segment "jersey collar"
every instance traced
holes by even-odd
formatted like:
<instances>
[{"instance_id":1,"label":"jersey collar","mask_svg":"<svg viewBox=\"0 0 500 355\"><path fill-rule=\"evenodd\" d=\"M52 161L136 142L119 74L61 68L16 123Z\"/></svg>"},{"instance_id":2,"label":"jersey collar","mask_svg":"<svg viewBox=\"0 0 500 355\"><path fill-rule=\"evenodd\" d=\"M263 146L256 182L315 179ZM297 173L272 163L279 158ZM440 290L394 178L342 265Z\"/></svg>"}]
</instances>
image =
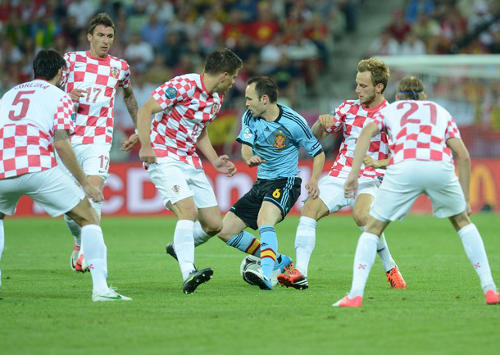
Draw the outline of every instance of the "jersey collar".
<instances>
[{"instance_id":1,"label":"jersey collar","mask_svg":"<svg viewBox=\"0 0 500 355\"><path fill-rule=\"evenodd\" d=\"M105 58L101 58L95 57L91 55L89 50L87 50L86 53L87 56L92 59L96 60L100 62L109 62L110 60L110 55L108 54Z\"/></svg>"},{"instance_id":2,"label":"jersey collar","mask_svg":"<svg viewBox=\"0 0 500 355\"><path fill-rule=\"evenodd\" d=\"M363 105L361 105L363 109L367 112L371 113L372 112L376 112L386 105L387 104L387 100L385 98L379 105L373 108L369 108Z\"/></svg>"}]
</instances>

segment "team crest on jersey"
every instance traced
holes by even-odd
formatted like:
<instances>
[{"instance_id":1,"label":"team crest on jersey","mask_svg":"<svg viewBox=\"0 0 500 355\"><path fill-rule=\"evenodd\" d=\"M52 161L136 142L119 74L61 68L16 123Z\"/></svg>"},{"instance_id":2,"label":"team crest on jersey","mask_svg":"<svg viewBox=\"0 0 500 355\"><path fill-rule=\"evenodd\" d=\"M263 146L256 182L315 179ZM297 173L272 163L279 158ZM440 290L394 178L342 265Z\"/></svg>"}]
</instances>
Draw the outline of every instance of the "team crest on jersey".
<instances>
[{"instance_id":1,"label":"team crest on jersey","mask_svg":"<svg viewBox=\"0 0 500 355\"><path fill-rule=\"evenodd\" d=\"M176 88L172 87L168 87L165 91L165 95L167 99L173 99L177 96L177 92Z\"/></svg>"},{"instance_id":2,"label":"team crest on jersey","mask_svg":"<svg viewBox=\"0 0 500 355\"><path fill-rule=\"evenodd\" d=\"M275 148L282 149L286 147L286 137L281 130L279 133L275 135L274 139L274 143L273 145Z\"/></svg>"},{"instance_id":3,"label":"team crest on jersey","mask_svg":"<svg viewBox=\"0 0 500 355\"><path fill-rule=\"evenodd\" d=\"M120 71L119 69L114 67L110 67L110 76L116 79L120 78L119 77Z\"/></svg>"},{"instance_id":4,"label":"team crest on jersey","mask_svg":"<svg viewBox=\"0 0 500 355\"><path fill-rule=\"evenodd\" d=\"M216 103L215 103L212 105L211 114L214 115L218 112L220 108L220 104Z\"/></svg>"}]
</instances>

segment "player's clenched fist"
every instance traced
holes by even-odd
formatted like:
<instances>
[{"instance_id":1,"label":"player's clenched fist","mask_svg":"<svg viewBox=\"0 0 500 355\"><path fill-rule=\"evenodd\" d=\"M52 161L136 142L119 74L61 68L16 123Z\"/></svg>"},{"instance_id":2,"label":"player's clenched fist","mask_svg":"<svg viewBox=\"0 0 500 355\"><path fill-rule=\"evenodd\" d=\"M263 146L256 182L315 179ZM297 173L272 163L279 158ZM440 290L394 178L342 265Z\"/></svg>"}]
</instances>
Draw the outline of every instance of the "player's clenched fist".
<instances>
[{"instance_id":1,"label":"player's clenched fist","mask_svg":"<svg viewBox=\"0 0 500 355\"><path fill-rule=\"evenodd\" d=\"M139 152L139 154L140 160L144 162L149 164L152 163L156 163L156 155L152 148L147 146L142 146Z\"/></svg>"},{"instance_id":2,"label":"player's clenched fist","mask_svg":"<svg viewBox=\"0 0 500 355\"><path fill-rule=\"evenodd\" d=\"M328 114L323 114L318 117L318 120L322 126L326 129L332 127L335 123L336 120L335 119L332 115Z\"/></svg>"}]
</instances>

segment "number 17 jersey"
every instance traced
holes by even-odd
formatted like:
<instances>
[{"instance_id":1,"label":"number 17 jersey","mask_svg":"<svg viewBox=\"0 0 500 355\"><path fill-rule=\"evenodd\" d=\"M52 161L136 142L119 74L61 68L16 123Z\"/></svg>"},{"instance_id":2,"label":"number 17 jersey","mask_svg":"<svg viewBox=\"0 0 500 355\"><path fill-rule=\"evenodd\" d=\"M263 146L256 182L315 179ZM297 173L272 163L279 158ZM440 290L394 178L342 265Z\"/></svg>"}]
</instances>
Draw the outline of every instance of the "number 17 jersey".
<instances>
[{"instance_id":1,"label":"number 17 jersey","mask_svg":"<svg viewBox=\"0 0 500 355\"><path fill-rule=\"evenodd\" d=\"M66 92L70 93L74 89L80 89L84 91L84 95L76 105L75 126L75 133L71 138L71 144L112 143L114 116L113 111L116 92L118 87L126 88L130 86L130 71L128 63L124 60L108 55L104 58L93 58L88 51L79 51L77 52L69 52L64 55L67 65L63 73L62 84Z\"/></svg>"}]
</instances>

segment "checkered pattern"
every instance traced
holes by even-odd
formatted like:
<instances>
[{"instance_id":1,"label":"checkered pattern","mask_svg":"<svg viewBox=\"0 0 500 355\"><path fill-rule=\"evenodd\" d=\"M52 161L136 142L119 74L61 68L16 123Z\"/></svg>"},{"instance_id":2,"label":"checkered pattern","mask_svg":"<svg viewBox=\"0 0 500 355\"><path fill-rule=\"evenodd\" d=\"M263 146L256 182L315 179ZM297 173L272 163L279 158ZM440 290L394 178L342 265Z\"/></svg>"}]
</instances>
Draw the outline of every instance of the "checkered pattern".
<instances>
[{"instance_id":1,"label":"checkered pattern","mask_svg":"<svg viewBox=\"0 0 500 355\"><path fill-rule=\"evenodd\" d=\"M361 104L359 100L346 100L339 106L332 113L336 121L333 127L327 129L327 132L332 133L343 131L343 139L337 156L328 175L335 177L346 178L351 171L354 154L355 146L363 127L367 123L367 119L370 118L377 112L389 104L386 100L378 106L372 109L364 108ZM388 142L387 135L382 132L371 139L371 142L367 153L375 160L379 160L388 158ZM360 177L374 178L383 176L385 171L382 169L376 169L365 167L360 170Z\"/></svg>"},{"instance_id":2,"label":"checkered pattern","mask_svg":"<svg viewBox=\"0 0 500 355\"><path fill-rule=\"evenodd\" d=\"M395 164L408 159L431 161L441 161L452 162L452 157L451 150L446 146L446 141L451 138L460 138L460 133L454 120L447 110L435 103L430 101L397 101L375 115L373 119L381 131L385 130L388 134L390 143L391 157L390 164ZM432 114L434 111L434 119Z\"/></svg>"},{"instance_id":3,"label":"checkered pattern","mask_svg":"<svg viewBox=\"0 0 500 355\"><path fill-rule=\"evenodd\" d=\"M70 92L74 89L83 89L85 95L76 106L75 134L71 138L72 144L112 143L114 116L113 111L115 95L118 87L128 88L130 84L130 69L126 61L109 55L104 59L99 59L91 57L88 51L67 52L64 56L68 66L63 72L62 82L66 92Z\"/></svg>"},{"instance_id":4,"label":"checkered pattern","mask_svg":"<svg viewBox=\"0 0 500 355\"><path fill-rule=\"evenodd\" d=\"M204 128L215 118L222 104L222 97L217 93L209 93L203 83L203 74L186 74L174 78L160 86L153 92L152 96L164 111L156 115L152 123L151 140L153 149L158 157L170 157L198 168L202 167L201 160L196 152L196 142Z\"/></svg>"},{"instance_id":5,"label":"checkered pattern","mask_svg":"<svg viewBox=\"0 0 500 355\"><path fill-rule=\"evenodd\" d=\"M6 93L2 99L0 107L0 179L18 176L23 174L36 172L52 168L57 165L55 157L53 144L54 132L58 130L69 130L72 134L74 126L71 116L74 112L72 102L68 95L56 87L42 80L37 80L18 85Z\"/></svg>"}]
</instances>

